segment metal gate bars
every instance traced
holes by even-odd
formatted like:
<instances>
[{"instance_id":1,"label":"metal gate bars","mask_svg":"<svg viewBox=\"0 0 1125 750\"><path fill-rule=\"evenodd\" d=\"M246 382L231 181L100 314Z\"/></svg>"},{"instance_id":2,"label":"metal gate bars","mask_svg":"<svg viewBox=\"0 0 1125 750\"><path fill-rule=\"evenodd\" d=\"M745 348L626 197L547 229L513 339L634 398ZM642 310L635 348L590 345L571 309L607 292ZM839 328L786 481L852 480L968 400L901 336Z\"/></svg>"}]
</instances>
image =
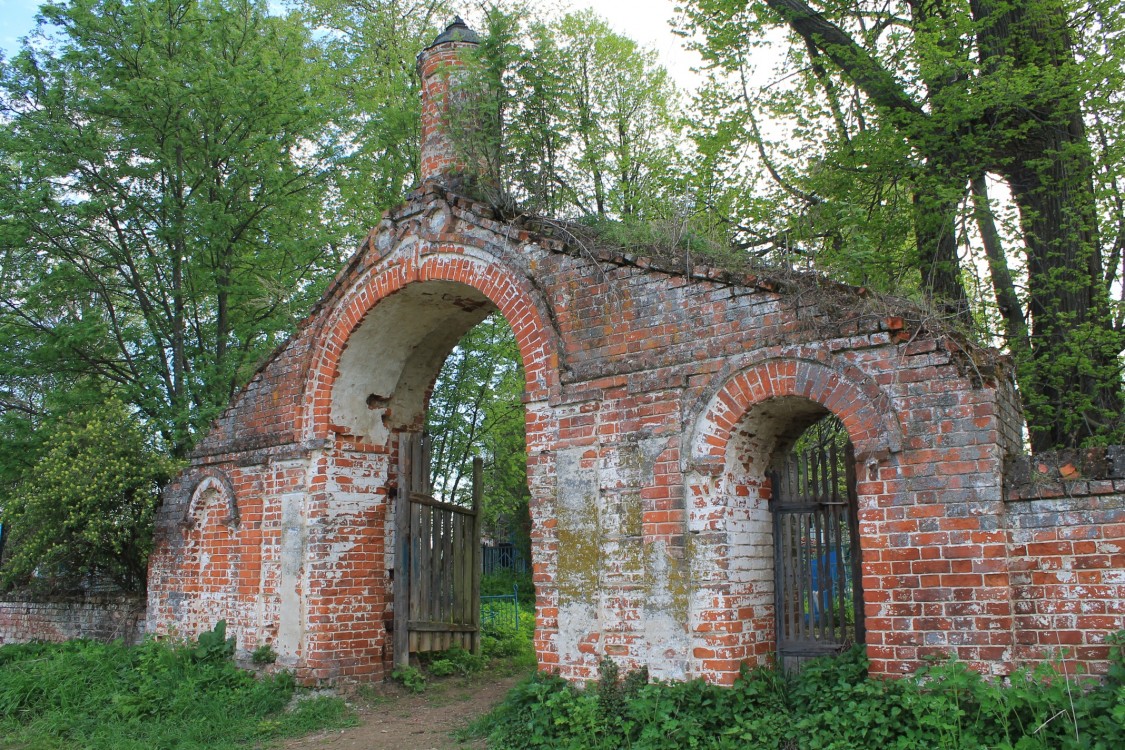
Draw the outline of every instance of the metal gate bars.
<instances>
[{"instance_id":1,"label":"metal gate bars","mask_svg":"<svg viewBox=\"0 0 1125 750\"><path fill-rule=\"evenodd\" d=\"M787 671L797 669L810 658L835 653L864 640L863 610L853 451L850 443L841 451L834 444L788 455L780 469L771 473L773 526L774 530L776 638L779 664Z\"/></svg>"}]
</instances>

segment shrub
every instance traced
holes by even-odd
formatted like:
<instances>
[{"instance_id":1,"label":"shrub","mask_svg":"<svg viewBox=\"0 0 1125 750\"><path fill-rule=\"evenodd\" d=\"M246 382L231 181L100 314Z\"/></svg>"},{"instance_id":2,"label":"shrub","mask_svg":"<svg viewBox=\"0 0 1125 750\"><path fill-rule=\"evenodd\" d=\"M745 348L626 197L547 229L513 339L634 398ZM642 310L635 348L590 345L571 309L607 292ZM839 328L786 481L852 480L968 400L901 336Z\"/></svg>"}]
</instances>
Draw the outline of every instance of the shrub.
<instances>
[{"instance_id":1,"label":"shrub","mask_svg":"<svg viewBox=\"0 0 1125 750\"><path fill-rule=\"evenodd\" d=\"M427 680L425 675L419 668L412 666L406 666L395 669L392 673L391 678L401 684L410 691L416 693L421 693L425 691L427 686Z\"/></svg>"},{"instance_id":2,"label":"shrub","mask_svg":"<svg viewBox=\"0 0 1125 750\"><path fill-rule=\"evenodd\" d=\"M127 591L143 589L151 542L153 513L162 486L175 471L178 465L152 449L140 423L119 400L111 400L51 419L42 427L43 454L36 457L34 464L0 494L0 521L5 527L9 548L0 577L6 585L36 585L47 588L72 589L90 581L108 579Z\"/></svg>"},{"instance_id":3,"label":"shrub","mask_svg":"<svg viewBox=\"0 0 1125 750\"><path fill-rule=\"evenodd\" d=\"M615 663L603 661L597 685L581 690L556 677L537 674L513 690L502 705L474 725L479 733L488 734L491 746L514 750L537 748L672 750L676 748L745 749L782 747L794 750L913 750L917 748L1018 750L1087 748L1101 750L1125 747L1125 666L1120 647L1125 635L1114 637L1113 665L1105 683L1070 681L1050 665L1013 674L1006 682L988 681L956 661L935 662L910 678L891 680L869 678L863 647L808 663L798 675L787 676L771 670L744 670L732 688L718 687L699 681L649 684L643 671L621 677Z\"/></svg>"},{"instance_id":4,"label":"shrub","mask_svg":"<svg viewBox=\"0 0 1125 750\"><path fill-rule=\"evenodd\" d=\"M482 654L489 658L511 658L520 665L532 666L534 662L534 652L533 643L535 620L533 611L520 609L518 628L508 613L487 620L482 617L481 643Z\"/></svg>"},{"instance_id":5,"label":"shrub","mask_svg":"<svg viewBox=\"0 0 1125 750\"><path fill-rule=\"evenodd\" d=\"M431 655L426 669L435 677L443 677L456 674L465 675L476 673L483 670L488 660L484 657L475 655L458 646L454 646L446 651Z\"/></svg>"},{"instance_id":6,"label":"shrub","mask_svg":"<svg viewBox=\"0 0 1125 750\"><path fill-rule=\"evenodd\" d=\"M278 655L274 650L271 645L267 643L259 646L251 653L251 661L257 665L263 665L275 663Z\"/></svg>"}]
</instances>

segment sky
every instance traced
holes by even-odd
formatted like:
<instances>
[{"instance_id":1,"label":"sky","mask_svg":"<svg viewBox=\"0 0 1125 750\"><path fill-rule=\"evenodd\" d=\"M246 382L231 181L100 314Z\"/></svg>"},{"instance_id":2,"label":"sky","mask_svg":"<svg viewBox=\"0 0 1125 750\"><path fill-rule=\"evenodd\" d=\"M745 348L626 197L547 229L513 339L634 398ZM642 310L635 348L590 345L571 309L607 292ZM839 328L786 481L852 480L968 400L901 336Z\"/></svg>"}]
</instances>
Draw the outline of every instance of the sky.
<instances>
[{"instance_id":1,"label":"sky","mask_svg":"<svg viewBox=\"0 0 1125 750\"><path fill-rule=\"evenodd\" d=\"M695 79L689 68L698 63L698 58L683 49L681 39L671 33L669 23L678 0L571 0L569 4L574 9L591 8L604 17L615 31L630 37L642 44L657 51L661 59L681 88L691 88ZM34 17L41 0L0 0L0 46L7 58L18 48L19 39L31 31L34 25ZM551 5L566 5L565 0Z\"/></svg>"},{"instance_id":2,"label":"sky","mask_svg":"<svg viewBox=\"0 0 1125 750\"><path fill-rule=\"evenodd\" d=\"M0 44L6 57L10 56L17 48L19 38L27 34L34 25L34 16L39 5L39 0L0 0Z\"/></svg>"}]
</instances>

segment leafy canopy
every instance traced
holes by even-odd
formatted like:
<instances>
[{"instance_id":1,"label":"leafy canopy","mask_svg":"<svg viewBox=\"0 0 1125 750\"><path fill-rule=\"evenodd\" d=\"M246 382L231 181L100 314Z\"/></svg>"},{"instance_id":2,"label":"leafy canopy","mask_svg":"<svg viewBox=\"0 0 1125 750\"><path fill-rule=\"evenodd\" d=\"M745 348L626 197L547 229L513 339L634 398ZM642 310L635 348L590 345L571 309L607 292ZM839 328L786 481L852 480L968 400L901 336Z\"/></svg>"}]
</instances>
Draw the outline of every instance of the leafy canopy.
<instances>
[{"instance_id":1,"label":"leafy canopy","mask_svg":"<svg viewBox=\"0 0 1125 750\"><path fill-rule=\"evenodd\" d=\"M111 398L100 404L92 404L76 412L53 418L40 429L48 436L34 465L27 468L20 481L0 494L0 520L9 534L2 575L5 584L27 582L33 575L49 586L68 588L84 583L111 580L126 591L143 588L150 549L153 514L162 486L178 467L176 462L151 447L151 438L121 401Z\"/></svg>"}]
</instances>

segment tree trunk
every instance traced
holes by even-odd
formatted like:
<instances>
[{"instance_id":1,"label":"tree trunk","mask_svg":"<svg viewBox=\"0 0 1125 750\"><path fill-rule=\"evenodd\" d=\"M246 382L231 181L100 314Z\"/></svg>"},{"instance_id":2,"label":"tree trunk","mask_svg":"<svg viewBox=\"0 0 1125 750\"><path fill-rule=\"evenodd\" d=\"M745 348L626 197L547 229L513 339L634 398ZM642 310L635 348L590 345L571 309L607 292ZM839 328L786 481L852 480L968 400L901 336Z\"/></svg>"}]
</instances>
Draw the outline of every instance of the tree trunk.
<instances>
[{"instance_id":1,"label":"tree trunk","mask_svg":"<svg viewBox=\"0 0 1125 750\"><path fill-rule=\"evenodd\" d=\"M991 281L999 310L1005 325L1005 333L1010 351L1018 360L1030 353L1030 342L1024 312L1012 278L1000 235L997 229L989 197L986 177L983 173L976 176L972 181L974 216L989 265Z\"/></svg>"},{"instance_id":2,"label":"tree trunk","mask_svg":"<svg viewBox=\"0 0 1125 750\"><path fill-rule=\"evenodd\" d=\"M1079 152L1086 142L1074 140L1073 126L1065 131L1044 126L1042 135L1052 143L1036 150L1037 158L1015 160L1004 172L1019 210L1027 252L1031 330L1031 381L1027 401L1033 450L1038 452L1058 446L1077 447L1086 439L1099 435L1119 418L1122 408L1119 365L1120 335L1112 329L1107 295L1101 281L1101 261L1097 243L1090 161Z\"/></svg>"},{"instance_id":3,"label":"tree trunk","mask_svg":"<svg viewBox=\"0 0 1125 750\"><path fill-rule=\"evenodd\" d=\"M916 180L913 192L914 224L918 255L918 266L921 273L923 288L930 299L959 324L970 328L972 322L968 299L961 277L955 223L959 200L953 196L954 190L949 179L936 174L932 166L927 165L925 172Z\"/></svg>"},{"instance_id":4,"label":"tree trunk","mask_svg":"<svg viewBox=\"0 0 1125 750\"><path fill-rule=\"evenodd\" d=\"M1020 72L1026 82L1023 93L993 113L995 168L1006 178L1019 210L1028 263L1029 309L1032 320L1029 379L1023 388L1033 451L1079 446L1084 440L1104 434L1120 417L1122 408L1119 354L1121 337L1112 327L1108 293L1103 282L1093 181L1094 167L1081 110L1081 91L1065 7L1052 0L1036 3L998 4L988 0L972 0L983 70L990 73L1011 68Z\"/></svg>"}]
</instances>

